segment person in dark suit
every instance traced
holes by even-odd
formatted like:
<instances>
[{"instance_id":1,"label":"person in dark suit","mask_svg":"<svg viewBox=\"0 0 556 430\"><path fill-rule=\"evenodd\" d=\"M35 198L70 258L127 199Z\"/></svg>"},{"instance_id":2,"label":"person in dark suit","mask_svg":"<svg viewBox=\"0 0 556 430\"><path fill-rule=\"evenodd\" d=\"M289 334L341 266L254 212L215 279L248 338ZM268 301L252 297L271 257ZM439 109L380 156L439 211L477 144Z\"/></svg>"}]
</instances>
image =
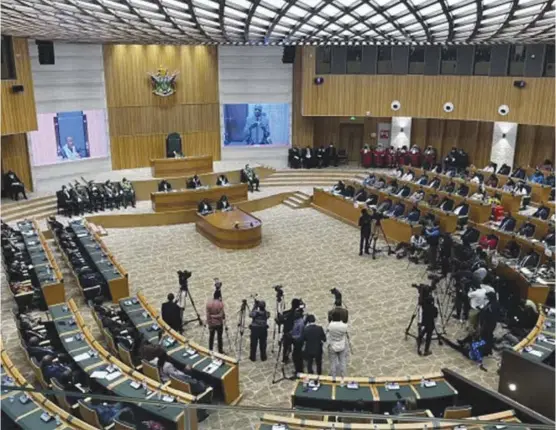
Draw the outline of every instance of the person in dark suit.
<instances>
[{"instance_id":1,"label":"person in dark suit","mask_svg":"<svg viewBox=\"0 0 556 430\"><path fill-rule=\"evenodd\" d=\"M433 332L435 328L435 320L438 315L438 310L435 305L433 297L430 295L423 300L421 321L419 323L419 332L417 342L418 350L418 354L426 356L431 355L430 346ZM421 351L421 345L424 339L425 341L425 349L423 354Z\"/></svg>"},{"instance_id":2,"label":"person in dark suit","mask_svg":"<svg viewBox=\"0 0 556 430\"><path fill-rule=\"evenodd\" d=\"M189 189L196 189L202 186L202 184L198 176L196 175L195 175L187 181L186 188Z\"/></svg>"},{"instance_id":3,"label":"person in dark suit","mask_svg":"<svg viewBox=\"0 0 556 430\"><path fill-rule=\"evenodd\" d=\"M542 206L538 208L532 216L535 218L539 218L543 220L547 220L549 216L550 212L550 210L549 208L545 206Z\"/></svg>"},{"instance_id":4,"label":"person in dark suit","mask_svg":"<svg viewBox=\"0 0 556 430\"><path fill-rule=\"evenodd\" d=\"M515 228L516 224L516 220L512 216L510 212L507 212L501 222L499 228L499 230L508 232L512 232Z\"/></svg>"},{"instance_id":5,"label":"person in dark suit","mask_svg":"<svg viewBox=\"0 0 556 430\"><path fill-rule=\"evenodd\" d=\"M342 182L344 181L339 180L338 183L333 186L331 191L335 194L343 194L343 193L345 189L345 184Z\"/></svg>"},{"instance_id":6,"label":"person in dark suit","mask_svg":"<svg viewBox=\"0 0 556 430\"><path fill-rule=\"evenodd\" d=\"M338 157L336 149L332 143L330 143L328 147L325 151L324 162L324 167L327 167L331 165L338 166Z\"/></svg>"},{"instance_id":7,"label":"person in dark suit","mask_svg":"<svg viewBox=\"0 0 556 430\"><path fill-rule=\"evenodd\" d=\"M469 192L469 188L466 184L462 183L458 189L456 193L460 196L463 197L467 197L467 196Z\"/></svg>"},{"instance_id":8,"label":"person in dark suit","mask_svg":"<svg viewBox=\"0 0 556 430\"><path fill-rule=\"evenodd\" d=\"M158 191L161 192L167 192L172 190L172 188L171 184L167 181L163 179L158 185Z\"/></svg>"},{"instance_id":9,"label":"person in dark suit","mask_svg":"<svg viewBox=\"0 0 556 430\"><path fill-rule=\"evenodd\" d=\"M369 254L370 243L371 227L371 221L372 221L371 217L366 209L361 209L361 216L358 224L360 228L360 239L359 256L363 255L363 249L366 254Z\"/></svg>"},{"instance_id":10,"label":"person in dark suit","mask_svg":"<svg viewBox=\"0 0 556 430\"><path fill-rule=\"evenodd\" d=\"M316 365L316 373L321 376L322 370L322 363L323 345L326 341L326 336L323 327L316 324L316 319L314 315L307 315L306 322L303 332L303 346L305 358L307 359L307 368L309 374L314 374L313 365L314 361Z\"/></svg>"},{"instance_id":11,"label":"person in dark suit","mask_svg":"<svg viewBox=\"0 0 556 430\"><path fill-rule=\"evenodd\" d=\"M4 176L5 186L8 191L11 198L17 202L20 193L27 201L27 197L25 191L25 187L23 183L13 171L9 170Z\"/></svg>"},{"instance_id":12,"label":"person in dark suit","mask_svg":"<svg viewBox=\"0 0 556 430\"><path fill-rule=\"evenodd\" d=\"M519 267L523 267L531 269L533 269L538 266L539 258L539 254L537 253L533 250L531 250L528 254L523 257L519 263Z\"/></svg>"},{"instance_id":13,"label":"person in dark suit","mask_svg":"<svg viewBox=\"0 0 556 430\"><path fill-rule=\"evenodd\" d=\"M428 181L428 176L424 174L422 175L414 182L418 185L423 185L423 186L427 185Z\"/></svg>"},{"instance_id":14,"label":"person in dark suit","mask_svg":"<svg viewBox=\"0 0 556 430\"><path fill-rule=\"evenodd\" d=\"M520 167L517 167L512 173L510 176L514 178L521 179L525 179L526 175L526 173L524 169Z\"/></svg>"},{"instance_id":15,"label":"person in dark suit","mask_svg":"<svg viewBox=\"0 0 556 430\"><path fill-rule=\"evenodd\" d=\"M440 178L436 177L429 182L428 186L429 188L438 189L441 183L441 182Z\"/></svg>"},{"instance_id":16,"label":"person in dark suit","mask_svg":"<svg viewBox=\"0 0 556 430\"><path fill-rule=\"evenodd\" d=\"M168 301L162 304L161 310L161 314L163 321L167 324L174 330L179 333L183 332L182 331L182 310L179 305L174 302L175 298L174 294L170 293L167 297Z\"/></svg>"},{"instance_id":17,"label":"person in dark suit","mask_svg":"<svg viewBox=\"0 0 556 430\"><path fill-rule=\"evenodd\" d=\"M511 167L504 163L500 168L498 171L498 174L503 175L509 175L511 171Z\"/></svg>"},{"instance_id":18,"label":"person in dark suit","mask_svg":"<svg viewBox=\"0 0 556 430\"><path fill-rule=\"evenodd\" d=\"M396 194L396 196L405 198L409 196L411 192L411 189L407 185L401 187Z\"/></svg>"},{"instance_id":19,"label":"person in dark suit","mask_svg":"<svg viewBox=\"0 0 556 430\"><path fill-rule=\"evenodd\" d=\"M303 167L307 169L309 169L315 166L315 156L312 148L311 147L307 147L303 149L302 154L302 159Z\"/></svg>"},{"instance_id":20,"label":"person in dark suit","mask_svg":"<svg viewBox=\"0 0 556 430\"><path fill-rule=\"evenodd\" d=\"M491 174L487 180L486 179L485 185L489 187L494 187L494 188L498 187L498 185L499 181L497 176L495 174Z\"/></svg>"},{"instance_id":21,"label":"person in dark suit","mask_svg":"<svg viewBox=\"0 0 556 430\"><path fill-rule=\"evenodd\" d=\"M469 209L469 205L466 203L461 203L460 205L456 206L456 208L452 212L460 217L464 217L468 215Z\"/></svg>"},{"instance_id":22,"label":"person in dark suit","mask_svg":"<svg viewBox=\"0 0 556 430\"><path fill-rule=\"evenodd\" d=\"M56 357L56 354L54 350L51 346L41 346L39 338L32 336L27 343L27 351L30 357L34 357L39 363L45 356L50 355Z\"/></svg>"},{"instance_id":23,"label":"person in dark suit","mask_svg":"<svg viewBox=\"0 0 556 430\"><path fill-rule=\"evenodd\" d=\"M253 168L250 167L249 164L246 164L244 169L241 170L240 175L240 181L243 183L247 183L250 191L260 191L259 186L260 182Z\"/></svg>"},{"instance_id":24,"label":"person in dark suit","mask_svg":"<svg viewBox=\"0 0 556 430\"><path fill-rule=\"evenodd\" d=\"M211 206L207 200L205 199L198 204L198 213L200 213L202 215L206 215L212 212L213 211Z\"/></svg>"},{"instance_id":25,"label":"person in dark suit","mask_svg":"<svg viewBox=\"0 0 556 430\"><path fill-rule=\"evenodd\" d=\"M418 206L414 206L409 212L407 216L407 221L411 223L412 222L418 222L420 218L420 210L416 207Z\"/></svg>"},{"instance_id":26,"label":"person in dark suit","mask_svg":"<svg viewBox=\"0 0 556 430\"><path fill-rule=\"evenodd\" d=\"M368 197L367 191L362 187L355 193L354 197L354 201L361 202L366 202Z\"/></svg>"},{"instance_id":27,"label":"person in dark suit","mask_svg":"<svg viewBox=\"0 0 556 430\"><path fill-rule=\"evenodd\" d=\"M222 174L218 176L216 184L218 186L222 186L229 185L229 181L226 175Z\"/></svg>"},{"instance_id":28,"label":"person in dark suit","mask_svg":"<svg viewBox=\"0 0 556 430\"><path fill-rule=\"evenodd\" d=\"M352 185L348 185L344 190L342 193L342 194L344 197L353 198L355 194L355 189Z\"/></svg>"},{"instance_id":29,"label":"person in dark suit","mask_svg":"<svg viewBox=\"0 0 556 430\"><path fill-rule=\"evenodd\" d=\"M399 217L403 215L405 211L405 206L402 202L398 202L385 214L386 216L395 218Z\"/></svg>"},{"instance_id":30,"label":"person in dark suit","mask_svg":"<svg viewBox=\"0 0 556 430\"><path fill-rule=\"evenodd\" d=\"M520 235L529 238L533 237L533 236L535 232L535 226L533 223L529 222L525 222L520 228L518 231L518 235Z\"/></svg>"},{"instance_id":31,"label":"person in dark suit","mask_svg":"<svg viewBox=\"0 0 556 430\"><path fill-rule=\"evenodd\" d=\"M385 199L379 204L376 210L380 213L384 213L388 211L391 208L392 204L392 200L390 199Z\"/></svg>"},{"instance_id":32,"label":"person in dark suit","mask_svg":"<svg viewBox=\"0 0 556 430\"><path fill-rule=\"evenodd\" d=\"M448 198L449 197L445 197L441 202L438 207L441 210L451 212L454 206L454 202L453 200Z\"/></svg>"},{"instance_id":33,"label":"person in dark suit","mask_svg":"<svg viewBox=\"0 0 556 430\"><path fill-rule=\"evenodd\" d=\"M232 209L232 207L229 202L227 196L223 195L219 200L217 203L217 210L223 211L227 211Z\"/></svg>"}]
</instances>

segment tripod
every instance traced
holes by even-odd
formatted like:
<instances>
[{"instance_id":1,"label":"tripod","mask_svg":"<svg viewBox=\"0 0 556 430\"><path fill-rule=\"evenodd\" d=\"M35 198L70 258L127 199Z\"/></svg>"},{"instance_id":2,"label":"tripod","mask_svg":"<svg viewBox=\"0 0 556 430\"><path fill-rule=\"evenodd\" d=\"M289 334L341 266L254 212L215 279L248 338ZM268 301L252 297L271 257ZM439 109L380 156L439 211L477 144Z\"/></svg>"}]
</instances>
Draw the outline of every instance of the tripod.
<instances>
[{"instance_id":1,"label":"tripod","mask_svg":"<svg viewBox=\"0 0 556 430\"><path fill-rule=\"evenodd\" d=\"M278 339L282 338L281 337L281 331L282 329L281 324L278 323L278 320L285 310L285 306L284 295L283 293L277 292L276 298L276 302L275 306L276 312L274 322L272 341L272 346L271 353L274 354L274 349L276 337L276 334L278 334Z\"/></svg>"},{"instance_id":2,"label":"tripod","mask_svg":"<svg viewBox=\"0 0 556 430\"><path fill-rule=\"evenodd\" d=\"M241 360L243 340L244 333L246 326L246 317L250 310L249 306L246 299L243 299L239 310L237 313L238 319L237 329L234 340L235 349L238 351L238 361Z\"/></svg>"},{"instance_id":3,"label":"tripod","mask_svg":"<svg viewBox=\"0 0 556 430\"><path fill-rule=\"evenodd\" d=\"M290 380L295 380L295 374L291 377L287 377L285 371L285 365L283 362L281 365L281 372L282 376L278 379L276 379L276 377L280 363L280 358L283 346L284 336L283 334L282 336L279 340L279 345L278 352L276 358L274 370L272 380L272 384L275 384L287 379Z\"/></svg>"},{"instance_id":4,"label":"tripod","mask_svg":"<svg viewBox=\"0 0 556 430\"><path fill-rule=\"evenodd\" d=\"M177 295L178 297L178 304L182 309L182 327L183 327L192 322L197 321L201 327L203 324L202 320L189 290L187 280L185 284L181 285ZM189 320L183 321L183 315L184 315L187 302L188 298L195 313L196 317Z\"/></svg>"},{"instance_id":5,"label":"tripod","mask_svg":"<svg viewBox=\"0 0 556 430\"><path fill-rule=\"evenodd\" d=\"M380 219L378 219L375 224L375 228L371 237L372 247L372 258L376 260L376 254L384 251L377 248L377 241L381 233L383 239L386 243L387 248L389 256L393 253L390 244L382 227Z\"/></svg>"},{"instance_id":6,"label":"tripod","mask_svg":"<svg viewBox=\"0 0 556 430\"><path fill-rule=\"evenodd\" d=\"M419 299L414 311L410 319L410 321L405 331L405 339L407 340L408 336L412 337L417 340L419 335L419 325L417 328L417 334L411 333L410 331L414 321L421 311L422 311L421 306L422 299L421 295L423 294L420 290L419 295ZM440 346L442 343L442 337L439 333L435 322L434 329L435 336L432 337L433 340L437 340ZM440 307L438 300L438 297L433 295L434 297L441 321L443 321L443 319Z\"/></svg>"}]
</instances>

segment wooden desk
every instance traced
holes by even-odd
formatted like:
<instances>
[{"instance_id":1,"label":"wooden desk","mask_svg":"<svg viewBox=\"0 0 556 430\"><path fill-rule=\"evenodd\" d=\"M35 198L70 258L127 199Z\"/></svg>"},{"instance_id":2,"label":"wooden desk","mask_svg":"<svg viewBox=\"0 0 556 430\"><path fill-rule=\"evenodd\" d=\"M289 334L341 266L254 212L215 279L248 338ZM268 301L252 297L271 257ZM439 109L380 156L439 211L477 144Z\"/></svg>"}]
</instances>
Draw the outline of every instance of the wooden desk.
<instances>
[{"instance_id":1,"label":"wooden desk","mask_svg":"<svg viewBox=\"0 0 556 430\"><path fill-rule=\"evenodd\" d=\"M364 206L354 206L353 200L338 196L318 188L314 188L312 207L328 215L345 222L357 228L360 215ZM388 238L397 242L404 242L408 243L412 235L421 233L422 229L422 225L411 224L395 219L383 219L382 226L387 237Z\"/></svg>"},{"instance_id":2,"label":"wooden desk","mask_svg":"<svg viewBox=\"0 0 556 430\"><path fill-rule=\"evenodd\" d=\"M151 166L151 173L154 178L158 178L182 176L188 176L196 174L209 173L213 172L213 163L212 156L192 156L194 157L153 159L150 160Z\"/></svg>"},{"instance_id":3,"label":"wooden desk","mask_svg":"<svg viewBox=\"0 0 556 430\"><path fill-rule=\"evenodd\" d=\"M178 211L178 210L195 209L202 200L207 199L209 202L214 203L219 200L222 195L226 195L231 204L247 200L248 184L233 184L228 186L212 186L207 188L195 189L185 189L167 192L157 192L151 193L151 197L152 207L155 212Z\"/></svg>"},{"instance_id":4,"label":"wooden desk","mask_svg":"<svg viewBox=\"0 0 556 430\"><path fill-rule=\"evenodd\" d=\"M227 212L215 212L205 216L197 214L196 230L205 237L219 247L230 249L244 249L256 247L261 243L262 237L262 222L257 218L237 208Z\"/></svg>"}]
</instances>

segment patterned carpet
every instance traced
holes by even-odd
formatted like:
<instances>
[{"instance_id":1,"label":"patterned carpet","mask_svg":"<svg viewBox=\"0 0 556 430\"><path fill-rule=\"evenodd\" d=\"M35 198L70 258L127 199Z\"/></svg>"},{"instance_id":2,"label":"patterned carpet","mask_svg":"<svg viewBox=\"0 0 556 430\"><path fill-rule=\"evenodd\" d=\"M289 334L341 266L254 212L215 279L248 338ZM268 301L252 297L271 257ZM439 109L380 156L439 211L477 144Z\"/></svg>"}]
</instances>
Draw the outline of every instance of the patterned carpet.
<instances>
[{"instance_id":1,"label":"patterned carpet","mask_svg":"<svg viewBox=\"0 0 556 430\"><path fill-rule=\"evenodd\" d=\"M407 262L381 255L375 260L357 256L359 237L356 229L311 209L293 210L282 205L256 213L263 222L263 240L260 246L252 250L235 251L220 249L196 232L194 224L130 229L111 229L104 241L129 273L132 294L140 290L157 309L169 293L178 291L177 270L191 270L190 289L198 309L204 317L204 304L213 293L213 278L218 277L223 283L222 291L227 312L230 338L235 339L237 312L244 297L251 304L250 294L259 294L274 316L275 295L272 285L283 284L288 305L293 297L303 297L309 313L315 314L319 323L323 325L334 298L329 291L333 286L340 290L350 311L350 329L353 352L349 360L348 374L356 376L408 375L434 371L446 366L492 389L497 388L496 359L488 358L485 362L488 372L480 371L478 367L450 348L433 343L433 355L426 357L417 356L414 339L404 340L404 332L416 304L417 292L410 284L424 282L424 266L407 266ZM269 354L269 361L252 363L247 359L249 330L244 337L243 359L240 366L241 389L244 394L242 405L274 407L288 407L293 383L289 381L271 385L275 355ZM13 323L8 311L14 303L4 287L2 298L2 335L16 363L21 355L17 349ZM247 429L243 414L222 413L211 416L201 427L213 429ZM207 343L207 334L192 323L186 330L186 335L202 343ZM462 329L453 321L448 329L452 333ZM194 317L193 309L187 304L185 317ZM66 287L71 296L76 295L70 281ZM225 339L225 350L231 354L234 349ZM256 422L256 414L249 414L250 422ZM325 373L329 365L325 359Z\"/></svg>"}]
</instances>

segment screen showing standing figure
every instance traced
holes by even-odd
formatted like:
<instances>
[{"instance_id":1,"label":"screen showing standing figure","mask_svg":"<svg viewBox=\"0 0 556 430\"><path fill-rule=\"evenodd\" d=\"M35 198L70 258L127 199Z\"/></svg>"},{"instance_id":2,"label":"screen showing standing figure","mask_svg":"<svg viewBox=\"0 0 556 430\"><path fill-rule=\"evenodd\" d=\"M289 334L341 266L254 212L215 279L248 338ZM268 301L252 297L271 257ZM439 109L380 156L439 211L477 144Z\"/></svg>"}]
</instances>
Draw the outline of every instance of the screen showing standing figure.
<instances>
[{"instance_id":1,"label":"screen showing standing figure","mask_svg":"<svg viewBox=\"0 0 556 430\"><path fill-rule=\"evenodd\" d=\"M106 121L106 113L103 109L82 111L63 112L42 114L37 115L38 125L38 130L28 133L32 163L35 166L49 165L64 162L108 156L108 135Z\"/></svg>"},{"instance_id":2,"label":"screen showing standing figure","mask_svg":"<svg viewBox=\"0 0 556 430\"><path fill-rule=\"evenodd\" d=\"M280 146L290 146L290 104L226 104L223 106L224 122L224 146L265 146L269 145Z\"/></svg>"}]
</instances>

